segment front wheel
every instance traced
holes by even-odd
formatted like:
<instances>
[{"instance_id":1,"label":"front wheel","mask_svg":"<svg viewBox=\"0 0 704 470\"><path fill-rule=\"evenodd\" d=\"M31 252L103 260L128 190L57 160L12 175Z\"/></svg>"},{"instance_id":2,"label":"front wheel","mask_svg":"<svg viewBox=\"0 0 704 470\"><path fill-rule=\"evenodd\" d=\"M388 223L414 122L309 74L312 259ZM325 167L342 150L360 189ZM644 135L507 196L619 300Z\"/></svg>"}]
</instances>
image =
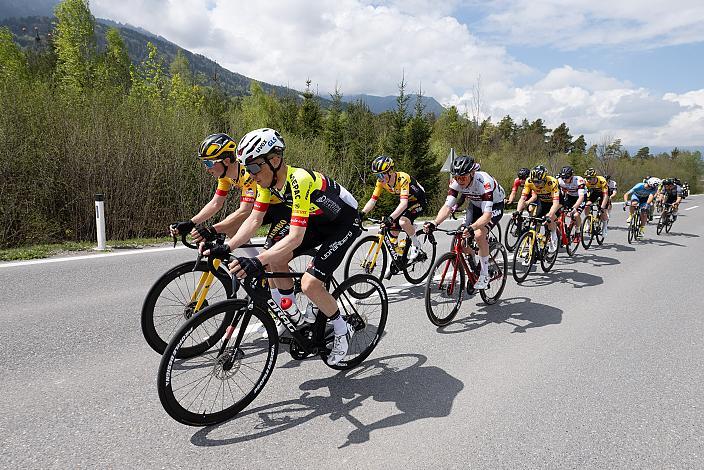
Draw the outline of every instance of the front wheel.
<instances>
[{"instance_id":1,"label":"front wheel","mask_svg":"<svg viewBox=\"0 0 704 470\"><path fill-rule=\"evenodd\" d=\"M273 320L267 313L256 310L248 310L247 300L231 299L211 305L183 325L167 345L158 370L157 384L160 401L168 414L177 421L186 425L199 426L213 425L232 418L253 401L265 385L274 368L278 350L278 334ZM179 353L182 348L193 344L204 346L197 356L182 359ZM224 323L228 325L227 334L213 335L213 328ZM237 345L237 339L241 334L242 340Z\"/></svg>"},{"instance_id":2,"label":"front wheel","mask_svg":"<svg viewBox=\"0 0 704 470\"><path fill-rule=\"evenodd\" d=\"M573 219L566 228L566 235L568 242L566 246L566 249L568 256L572 257L576 252L580 244L581 236L579 232L579 228Z\"/></svg>"},{"instance_id":3,"label":"front wheel","mask_svg":"<svg viewBox=\"0 0 704 470\"><path fill-rule=\"evenodd\" d=\"M336 299L340 314L354 328L354 332L349 341L348 352L344 359L335 365L327 364L327 354L322 354L321 357L330 368L338 370L344 370L352 368L358 365L371 354L383 335L388 314L388 296L382 283L374 276L366 274L359 274L346 279L334 289L332 296ZM331 326L328 322L329 336L332 341L332 331Z\"/></svg>"},{"instance_id":4,"label":"front wheel","mask_svg":"<svg viewBox=\"0 0 704 470\"><path fill-rule=\"evenodd\" d=\"M518 284L524 281L533 267L536 261L536 255L535 232L531 230L532 231L525 232L519 239L517 243L512 266L512 274L514 279Z\"/></svg>"},{"instance_id":5,"label":"front wheel","mask_svg":"<svg viewBox=\"0 0 704 470\"><path fill-rule=\"evenodd\" d=\"M591 214L585 217L581 226L581 239L582 245L586 251L592 244L594 235L592 231L593 227Z\"/></svg>"},{"instance_id":6,"label":"front wheel","mask_svg":"<svg viewBox=\"0 0 704 470\"><path fill-rule=\"evenodd\" d=\"M419 284L425 280L429 273L435 261L437 246L432 237L427 234L421 229L416 232L416 236L421 244L421 250L417 258L412 261L407 261L408 252L412 243L407 242L404 251L402 259L404 266L403 273L407 281L412 284Z\"/></svg>"},{"instance_id":7,"label":"front wheel","mask_svg":"<svg viewBox=\"0 0 704 470\"><path fill-rule=\"evenodd\" d=\"M522 232L521 227L520 218L511 217L506 227L504 239L505 239L505 247L509 252L513 252L517 244Z\"/></svg>"},{"instance_id":8,"label":"front wheel","mask_svg":"<svg viewBox=\"0 0 704 470\"><path fill-rule=\"evenodd\" d=\"M425 286L425 307L428 318L436 326L445 326L454 319L458 312L463 300L463 291L465 283L465 273L457 254L452 252L444 254L436 261L431 270Z\"/></svg>"},{"instance_id":9,"label":"front wheel","mask_svg":"<svg viewBox=\"0 0 704 470\"><path fill-rule=\"evenodd\" d=\"M380 237L377 235L369 235L360 239L353 245L345 262L344 271L344 278L346 279L358 274L370 274L381 282L386 271L389 256L383 243L380 243ZM366 296L369 292L363 292L359 295Z\"/></svg>"},{"instance_id":10,"label":"front wheel","mask_svg":"<svg viewBox=\"0 0 704 470\"><path fill-rule=\"evenodd\" d=\"M506 249L498 241L490 244L489 269L489 274L490 280L488 288L480 291L480 295L485 303L491 305L496 303L499 299L505 287L507 277L508 265L508 257Z\"/></svg>"},{"instance_id":11,"label":"front wheel","mask_svg":"<svg viewBox=\"0 0 704 470\"><path fill-rule=\"evenodd\" d=\"M204 281L208 278L209 269L206 261L202 261L197 264L193 261L179 264L162 275L150 289L144 301L141 312L141 326L144 337L151 348L159 354L163 354L167 344L177 330L189 319L208 306L219 301L232 297L233 293L231 277L220 268L212 279L210 286L205 286ZM197 299L193 301L194 293L198 289L204 296L202 304L197 308Z\"/></svg>"},{"instance_id":12,"label":"front wheel","mask_svg":"<svg viewBox=\"0 0 704 470\"><path fill-rule=\"evenodd\" d=\"M544 272L549 272L554 265L557 258L560 246L559 239L555 246L555 251L551 253L548 248L548 241L551 236L550 231L546 229L545 241L545 245L539 249L543 250L543 254L541 257L541 267Z\"/></svg>"}]
</instances>

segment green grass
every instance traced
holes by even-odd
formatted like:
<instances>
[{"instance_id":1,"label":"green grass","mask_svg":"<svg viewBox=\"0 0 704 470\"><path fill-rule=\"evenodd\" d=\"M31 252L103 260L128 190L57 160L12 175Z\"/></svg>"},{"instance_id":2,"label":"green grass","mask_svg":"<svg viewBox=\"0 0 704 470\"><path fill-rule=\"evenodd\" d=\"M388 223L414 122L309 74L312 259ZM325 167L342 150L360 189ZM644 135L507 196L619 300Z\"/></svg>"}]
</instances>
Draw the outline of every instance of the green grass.
<instances>
[{"instance_id":1,"label":"green grass","mask_svg":"<svg viewBox=\"0 0 704 470\"><path fill-rule=\"evenodd\" d=\"M6 261L27 260L45 258L66 253L73 252L88 251L92 252L96 246L96 242L64 242L66 243L32 245L24 247L0 249L0 261ZM172 238L164 237L157 238L139 238L124 240L108 240L107 244L110 250L117 249L141 248L147 246L152 246L170 242Z\"/></svg>"}]
</instances>

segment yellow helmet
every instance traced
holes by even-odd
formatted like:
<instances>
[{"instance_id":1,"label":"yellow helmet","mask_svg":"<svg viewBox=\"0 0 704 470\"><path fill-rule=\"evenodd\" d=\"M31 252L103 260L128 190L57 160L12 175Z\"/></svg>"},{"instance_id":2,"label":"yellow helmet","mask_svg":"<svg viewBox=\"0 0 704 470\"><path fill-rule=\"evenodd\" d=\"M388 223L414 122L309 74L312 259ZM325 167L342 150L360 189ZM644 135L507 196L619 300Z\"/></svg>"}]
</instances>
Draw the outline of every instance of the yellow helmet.
<instances>
[{"instance_id":1,"label":"yellow helmet","mask_svg":"<svg viewBox=\"0 0 704 470\"><path fill-rule=\"evenodd\" d=\"M226 158L234 159L237 144L229 135L222 133L208 135L199 146L198 157L202 160L222 160Z\"/></svg>"}]
</instances>

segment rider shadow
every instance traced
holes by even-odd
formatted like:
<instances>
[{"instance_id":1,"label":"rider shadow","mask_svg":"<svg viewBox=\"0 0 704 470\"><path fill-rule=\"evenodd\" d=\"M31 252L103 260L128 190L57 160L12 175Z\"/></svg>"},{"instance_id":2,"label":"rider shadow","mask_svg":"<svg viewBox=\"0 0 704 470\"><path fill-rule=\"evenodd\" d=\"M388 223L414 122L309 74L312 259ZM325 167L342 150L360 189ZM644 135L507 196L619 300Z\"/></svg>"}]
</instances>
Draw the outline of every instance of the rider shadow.
<instances>
[{"instance_id":1,"label":"rider shadow","mask_svg":"<svg viewBox=\"0 0 704 470\"><path fill-rule=\"evenodd\" d=\"M402 302L410 298L417 299L423 299L425 295L425 282L421 283L422 284L407 286L390 286L386 288L389 304Z\"/></svg>"},{"instance_id":2,"label":"rider shadow","mask_svg":"<svg viewBox=\"0 0 704 470\"><path fill-rule=\"evenodd\" d=\"M340 372L332 377L310 380L301 384L300 389L304 391L300 398L269 404L246 410L230 421L201 429L192 436L191 443L198 446L222 446L251 441L292 429L309 421L327 415L331 421L344 418L355 427L340 448L369 441L372 431L405 425L421 419L444 417L450 414L454 400L464 387L464 383L437 366L423 366L428 357L418 354L400 354L366 361L355 369ZM380 403L387 402L394 403L398 413L388 414L375 422L365 423L351 414L354 409L363 407L368 398ZM310 391L321 391L324 395L313 395ZM215 433L224 437L214 437Z\"/></svg>"},{"instance_id":3,"label":"rider shadow","mask_svg":"<svg viewBox=\"0 0 704 470\"><path fill-rule=\"evenodd\" d=\"M677 236L689 238L699 238L699 235L695 234L686 233L680 232L671 232L667 235L673 236Z\"/></svg>"},{"instance_id":4,"label":"rider shadow","mask_svg":"<svg viewBox=\"0 0 704 470\"><path fill-rule=\"evenodd\" d=\"M607 241L605 241L604 245L596 245L589 248L590 251L595 250L593 251L606 250L614 250L618 252L632 252L637 250L634 247L615 243L610 243ZM612 230L611 228L608 230Z\"/></svg>"},{"instance_id":5,"label":"rider shadow","mask_svg":"<svg viewBox=\"0 0 704 470\"><path fill-rule=\"evenodd\" d=\"M659 238L650 238L648 239L642 240L643 243L664 246L673 246L684 247L685 245L669 241Z\"/></svg>"},{"instance_id":6,"label":"rider shadow","mask_svg":"<svg viewBox=\"0 0 704 470\"><path fill-rule=\"evenodd\" d=\"M561 324L563 311L555 307L535 302L526 297L515 297L513 298L503 299L495 305L484 305L469 316L453 322L446 326L437 328L438 332L444 334L453 334L471 331L494 323L504 323L514 326L512 333L524 333L529 329Z\"/></svg>"},{"instance_id":7,"label":"rider shadow","mask_svg":"<svg viewBox=\"0 0 704 470\"><path fill-rule=\"evenodd\" d=\"M589 287L603 284L603 277L578 271L574 269L554 269L547 273L534 272L529 276L527 280L522 282L521 286L532 288L545 286L560 283L571 285L575 288Z\"/></svg>"},{"instance_id":8,"label":"rider shadow","mask_svg":"<svg viewBox=\"0 0 704 470\"><path fill-rule=\"evenodd\" d=\"M580 261L586 262L595 267L611 266L616 265L621 263L620 261L614 258L604 256L600 256L590 252L578 254Z\"/></svg>"}]
</instances>

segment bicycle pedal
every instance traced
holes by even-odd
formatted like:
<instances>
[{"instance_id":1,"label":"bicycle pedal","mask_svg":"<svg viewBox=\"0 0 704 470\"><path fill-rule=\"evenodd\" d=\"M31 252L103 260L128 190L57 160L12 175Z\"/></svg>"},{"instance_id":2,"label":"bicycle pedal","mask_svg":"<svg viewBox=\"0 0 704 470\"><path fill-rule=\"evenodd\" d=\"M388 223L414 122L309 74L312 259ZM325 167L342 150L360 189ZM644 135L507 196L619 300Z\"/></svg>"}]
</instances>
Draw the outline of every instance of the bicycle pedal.
<instances>
[{"instance_id":1,"label":"bicycle pedal","mask_svg":"<svg viewBox=\"0 0 704 470\"><path fill-rule=\"evenodd\" d=\"M282 344L291 344L293 339L292 337L288 336L285 337L281 336L279 338L279 343Z\"/></svg>"}]
</instances>

